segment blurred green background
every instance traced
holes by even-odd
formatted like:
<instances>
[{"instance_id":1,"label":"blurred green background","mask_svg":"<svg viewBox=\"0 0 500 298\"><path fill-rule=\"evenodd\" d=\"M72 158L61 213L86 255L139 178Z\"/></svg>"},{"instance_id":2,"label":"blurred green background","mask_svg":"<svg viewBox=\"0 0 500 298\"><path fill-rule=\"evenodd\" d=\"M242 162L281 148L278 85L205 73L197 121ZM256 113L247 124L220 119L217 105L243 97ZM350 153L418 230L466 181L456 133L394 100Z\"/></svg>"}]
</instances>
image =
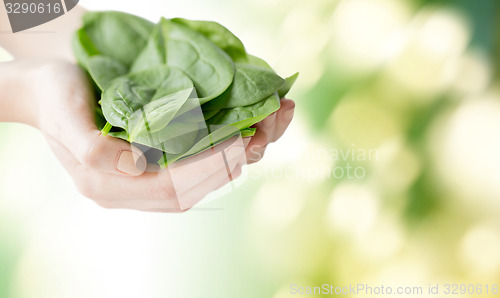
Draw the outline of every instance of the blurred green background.
<instances>
[{"instance_id":1,"label":"blurred green background","mask_svg":"<svg viewBox=\"0 0 500 298\"><path fill-rule=\"evenodd\" d=\"M91 8L124 10L156 20L159 16L217 20L235 32L251 52L267 60L284 76L300 71L301 77L289 97L297 101L296 118L282 140L270 146L263 161L248 168L235 191L214 193L211 201L185 214L175 215L103 210L78 194L39 133L27 127L10 124L0 124L0 298L149 297L216 298L290 297L290 284L305 286L368 284L374 286L424 286L439 283L483 284L482 297L499 297L485 294L485 287L500 283L500 91L498 84L500 65L500 2L496 0L342 0L243 0L195 0L178 3L151 0L129 5L118 1L90 4ZM369 295L346 295L342 297L373 297Z\"/></svg>"}]
</instances>

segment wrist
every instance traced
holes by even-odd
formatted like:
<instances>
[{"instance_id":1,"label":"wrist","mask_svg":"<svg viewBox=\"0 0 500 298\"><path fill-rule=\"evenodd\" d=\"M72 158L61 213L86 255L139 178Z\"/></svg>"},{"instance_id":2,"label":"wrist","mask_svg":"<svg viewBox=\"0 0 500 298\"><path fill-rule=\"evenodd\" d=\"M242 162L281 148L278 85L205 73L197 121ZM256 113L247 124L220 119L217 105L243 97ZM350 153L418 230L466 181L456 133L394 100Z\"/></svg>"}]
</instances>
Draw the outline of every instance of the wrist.
<instances>
[{"instance_id":1,"label":"wrist","mask_svg":"<svg viewBox=\"0 0 500 298\"><path fill-rule=\"evenodd\" d=\"M39 70L44 64L35 61L25 60L17 60L0 64L0 90L3 90L0 94L0 122L13 122L26 124L34 127L38 127L39 93L37 89L42 78Z\"/></svg>"}]
</instances>

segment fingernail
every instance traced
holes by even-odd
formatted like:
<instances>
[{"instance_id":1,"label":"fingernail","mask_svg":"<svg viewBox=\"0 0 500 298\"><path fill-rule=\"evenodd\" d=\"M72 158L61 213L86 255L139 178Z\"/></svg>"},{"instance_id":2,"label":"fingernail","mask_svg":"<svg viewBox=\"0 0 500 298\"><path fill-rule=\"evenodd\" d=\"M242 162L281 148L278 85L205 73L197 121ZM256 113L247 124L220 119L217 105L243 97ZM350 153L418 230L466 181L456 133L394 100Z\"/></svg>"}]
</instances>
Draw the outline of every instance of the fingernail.
<instances>
[{"instance_id":1,"label":"fingernail","mask_svg":"<svg viewBox=\"0 0 500 298\"><path fill-rule=\"evenodd\" d=\"M145 161L143 156L131 151L121 151L117 164L117 170L123 173L134 176L138 176L143 174L145 170L147 165Z\"/></svg>"},{"instance_id":2,"label":"fingernail","mask_svg":"<svg viewBox=\"0 0 500 298\"><path fill-rule=\"evenodd\" d=\"M295 109L293 108L290 109L284 112L284 116L283 116L286 121L289 121L293 119Z\"/></svg>"}]
</instances>

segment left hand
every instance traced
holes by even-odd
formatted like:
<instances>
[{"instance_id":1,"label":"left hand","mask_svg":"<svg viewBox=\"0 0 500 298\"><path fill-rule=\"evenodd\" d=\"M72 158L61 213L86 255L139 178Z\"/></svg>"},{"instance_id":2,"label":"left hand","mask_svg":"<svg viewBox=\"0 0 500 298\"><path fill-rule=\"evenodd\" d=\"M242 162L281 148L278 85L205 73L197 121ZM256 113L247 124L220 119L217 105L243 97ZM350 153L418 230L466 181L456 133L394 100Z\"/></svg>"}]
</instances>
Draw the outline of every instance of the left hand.
<instances>
[{"instance_id":1,"label":"left hand","mask_svg":"<svg viewBox=\"0 0 500 298\"><path fill-rule=\"evenodd\" d=\"M283 98L281 101L281 106L279 110L254 126L257 128L256 134L251 138L245 151L246 151L247 160L248 164L255 163L263 158L267 145L278 140L282 136L293 119L295 108L295 102L292 100Z\"/></svg>"}]
</instances>

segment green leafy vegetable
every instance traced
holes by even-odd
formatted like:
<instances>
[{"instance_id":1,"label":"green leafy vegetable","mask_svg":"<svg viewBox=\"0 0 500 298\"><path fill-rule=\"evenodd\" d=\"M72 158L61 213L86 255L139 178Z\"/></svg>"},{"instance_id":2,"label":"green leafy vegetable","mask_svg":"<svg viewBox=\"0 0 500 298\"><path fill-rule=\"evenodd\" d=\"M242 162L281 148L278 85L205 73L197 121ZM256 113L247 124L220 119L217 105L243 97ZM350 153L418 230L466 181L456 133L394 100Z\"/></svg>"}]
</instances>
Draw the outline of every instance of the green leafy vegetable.
<instances>
[{"instance_id":1,"label":"green leafy vegetable","mask_svg":"<svg viewBox=\"0 0 500 298\"><path fill-rule=\"evenodd\" d=\"M112 80L120 76L127 74L127 67L117 61L105 56L100 55L96 55L88 58L88 71L90 75L101 91L105 89Z\"/></svg>"},{"instance_id":2,"label":"green leafy vegetable","mask_svg":"<svg viewBox=\"0 0 500 298\"><path fill-rule=\"evenodd\" d=\"M248 59L247 63L251 65L262 67L274 71L272 67L265 61L262 59L252 55L248 55Z\"/></svg>"},{"instance_id":3,"label":"green leafy vegetable","mask_svg":"<svg viewBox=\"0 0 500 298\"><path fill-rule=\"evenodd\" d=\"M74 35L72 39L72 43L73 51L78 62L83 68L88 69L88 61L92 56L100 54L98 50L97 50L87 34L84 28L80 28Z\"/></svg>"},{"instance_id":4,"label":"green leafy vegetable","mask_svg":"<svg viewBox=\"0 0 500 298\"><path fill-rule=\"evenodd\" d=\"M144 47L154 26L154 24L142 18L121 12L87 12L83 18L84 30L93 47L102 55L110 57L118 61L127 66L130 66Z\"/></svg>"},{"instance_id":5,"label":"green leafy vegetable","mask_svg":"<svg viewBox=\"0 0 500 298\"><path fill-rule=\"evenodd\" d=\"M133 116L138 114L142 110L148 111L148 115L149 121L160 122L165 119L157 119L163 116L155 110L160 107L165 114L166 118L170 121L186 102L192 92L193 84L191 80L181 71L177 69L165 66L159 66L140 72L134 73L114 79L103 93L101 103L104 116L111 125L122 128L130 132L131 127L129 123Z\"/></svg>"},{"instance_id":6,"label":"green leafy vegetable","mask_svg":"<svg viewBox=\"0 0 500 298\"><path fill-rule=\"evenodd\" d=\"M200 33L190 30L188 27L163 19L159 22L163 29L165 42L166 60L167 65L177 67L183 70L193 81L200 98L200 103L202 104L220 95L229 87L233 80L235 71L234 64L229 56L223 51Z\"/></svg>"},{"instance_id":7,"label":"green leafy vegetable","mask_svg":"<svg viewBox=\"0 0 500 298\"><path fill-rule=\"evenodd\" d=\"M300 73L297 73L293 75L287 78L286 78L284 83L278 91L278 94L280 98L282 98L286 96L298 78L299 74Z\"/></svg>"},{"instance_id":8,"label":"green leafy vegetable","mask_svg":"<svg viewBox=\"0 0 500 298\"><path fill-rule=\"evenodd\" d=\"M272 71L267 69L250 65L240 64L236 64L236 72L232 86L229 92L207 103L204 108L207 110L220 109L225 108L225 109L251 105L258 102L276 92L285 82L284 80Z\"/></svg>"},{"instance_id":9,"label":"green leafy vegetable","mask_svg":"<svg viewBox=\"0 0 500 298\"><path fill-rule=\"evenodd\" d=\"M271 114L277 111L280 106L280 99L276 92L267 98L254 104L246 106L242 106L234 108L224 109L218 112L217 114L206 121L208 126L214 126L231 125L241 130L242 129L249 127L261 121Z\"/></svg>"},{"instance_id":10,"label":"green leafy vegetable","mask_svg":"<svg viewBox=\"0 0 500 298\"><path fill-rule=\"evenodd\" d=\"M240 39L236 37L233 33L223 26L218 23L209 21L198 21L190 20L179 18L175 18L171 21L183 24L200 33L206 37L212 42L224 51L230 56L233 61L238 62L242 62L247 61L247 54L244 46Z\"/></svg>"},{"instance_id":11,"label":"green leafy vegetable","mask_svg":"<svg viewBox=\"0 0 500 298\"><path fill-rule=\"evenodd\" d=\"M102 95L96 110L96 120L103 133L131 142L160 150L164 156L157 162L163 167L197 154L236 135L244 137L253 136L257 130L253 126L280 108L280 98L287 94L297 79L298 73L284 80L263 60L247 53L240 39L219 23L207 21L195 21L178 18L172 19L163 18L156 24L132 15L111 11L107 12L89 12L83 18L83 27L76 31L72 41L75 56L79 64L87 71Z\"/></svg>"},{"instance_id":12,"label":"green leafy vegetable","mask_svg":"<svg viewBox=\"0 0 500 298\"><path fill-rule=\"evenodd\" d=\"M148 69L156 66L166 64L166 54L164 36L166 34L163 30L163 26L159 24L156 25L149 38L146 45L136 59L131 67L131 73L135 72Z\"/></svg>"}]
</instances>

